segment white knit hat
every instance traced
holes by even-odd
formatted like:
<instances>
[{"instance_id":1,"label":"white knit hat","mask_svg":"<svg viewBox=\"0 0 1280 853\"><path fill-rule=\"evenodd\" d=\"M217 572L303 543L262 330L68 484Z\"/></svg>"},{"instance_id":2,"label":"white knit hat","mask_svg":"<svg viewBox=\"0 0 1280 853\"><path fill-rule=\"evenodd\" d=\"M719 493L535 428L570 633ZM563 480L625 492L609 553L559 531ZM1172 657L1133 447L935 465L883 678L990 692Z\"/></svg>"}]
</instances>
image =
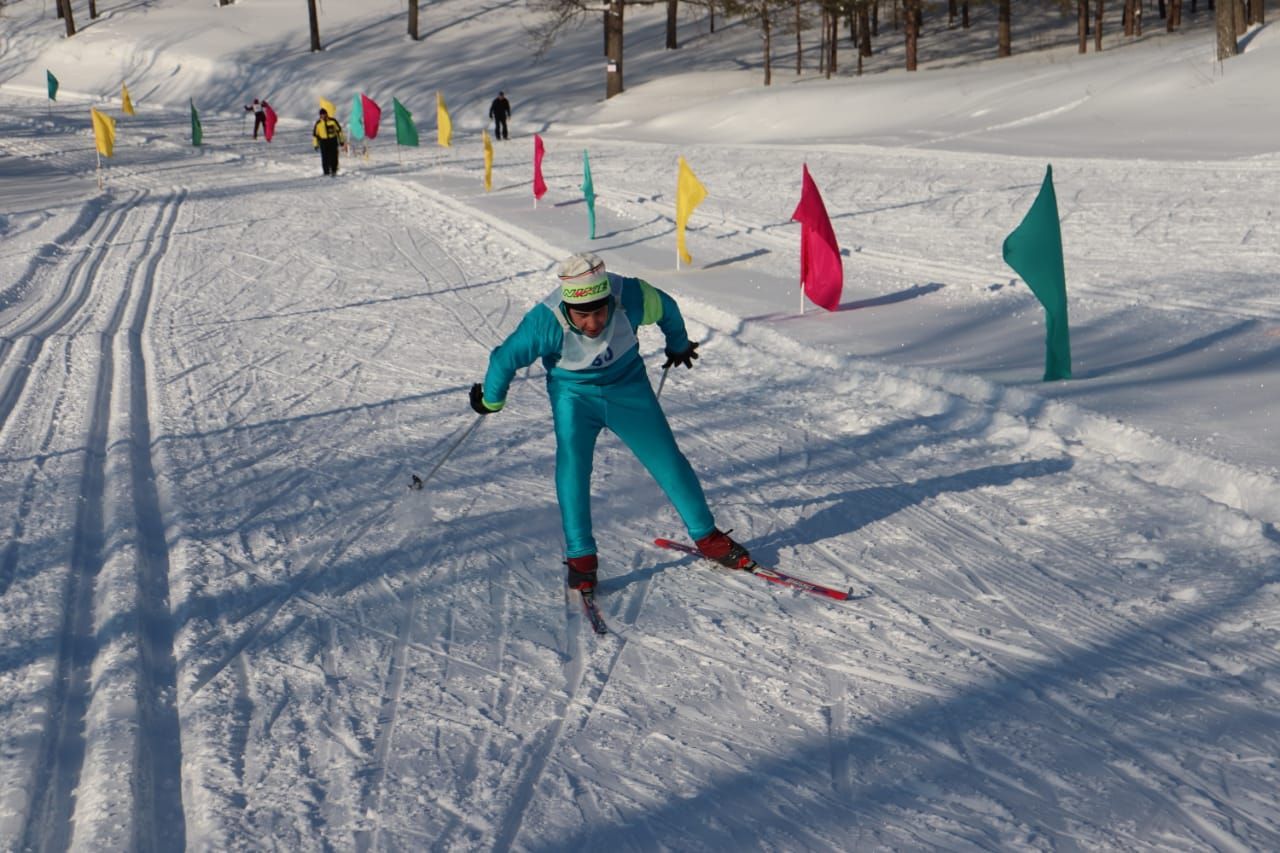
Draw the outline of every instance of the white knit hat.
<instances>
[{"instance_id":1,"label":"white knit hat","mask_svg":"<svg viewBox=\"0 0 1280 853\"><path fill-rule=\"evenodd\" d=\"M611 295L611 289L604 263L597 255L589 252L574 254L561 262L558 271L558 276L560 280L562 301L569 305L578 305L600 301Z\"/></svg>"}]
</instances>

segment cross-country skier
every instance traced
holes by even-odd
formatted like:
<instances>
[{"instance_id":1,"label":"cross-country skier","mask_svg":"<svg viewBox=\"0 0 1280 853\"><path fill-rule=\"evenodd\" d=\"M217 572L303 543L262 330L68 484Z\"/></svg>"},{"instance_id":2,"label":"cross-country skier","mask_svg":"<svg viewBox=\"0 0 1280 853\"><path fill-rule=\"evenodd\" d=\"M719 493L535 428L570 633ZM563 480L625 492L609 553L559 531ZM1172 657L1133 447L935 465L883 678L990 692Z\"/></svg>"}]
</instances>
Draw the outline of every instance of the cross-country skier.
<instances>
[{"instance_id":1,"label":"cross-country skier","mask_svg":"<svg viewBox=\"0 0 1280 853\"><path fill-rule=\"evenodd\" d=\"M471 408L483 415L502 409L514 374L540 357L547 371L547 385L557 443L555 480L566 546L569 588L588 591L596 586L598 562L590 511L590 479L596 440L601 429L607 427L627 445L668 495L702 554L733 570L752 563L746 549L717 528L696 474L678 447L650 384L638 347L636 328L655 322L665 335L666 368L681 364L692 369L698 343L689 341L679 307L669 295L640 279L607 272L602 259L591 253L578 253L560 262L558 287L526 313L516 330L492 352L484 382L471 386Z\"/></svg>"},{"instance_id":2,"label":"cross-country skier","mask_svg":"<svg viewBox=\"0 0 1280 853\"><path fill-rule=\"evenodd\" d=\"M321 156L323 175L337 177L339 164L339 146L345 144L345 139L340 123L334 118L329 116L326 109L320 108L319 117L313 128L313 148L319 149Z\"/></svg>"}]
</instances>

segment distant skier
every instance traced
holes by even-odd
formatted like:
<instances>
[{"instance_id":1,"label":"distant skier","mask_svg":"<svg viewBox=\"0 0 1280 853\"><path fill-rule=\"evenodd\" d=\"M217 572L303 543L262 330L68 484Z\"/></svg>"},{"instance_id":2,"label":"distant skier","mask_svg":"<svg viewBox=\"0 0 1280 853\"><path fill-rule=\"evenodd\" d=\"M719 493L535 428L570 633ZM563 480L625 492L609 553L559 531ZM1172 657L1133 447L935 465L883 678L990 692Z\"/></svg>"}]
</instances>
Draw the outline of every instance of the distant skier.
<instances>
[{"instance_id":1,"label":"distant skier","mask_svg":"<svg viewBox=\"0 0 1280 853\"><path fill-rule=\"evenodd\" d=\"M253 137L256 141L258 137L259 128L262 128L265 135L266 125L266 119L265 102L258 99L254 99L251 105L245 105L245 111L254 113L254 120Z\"/></svg>"},{"instance_id":2,"label":"distant skier","mask_svg":"<svg viewBox=\"0 0 1280 853\"><path fill-rule=\"evenodd\" d=\"M545 369L557 443L555 482L566 546L567 582L571 589L592 590L596 586L598 561L590 510L590 478L597 435L606 426L628 446L667 494L703 555L735 570L752 563L746 549L717 528L695 472L679 449L650 384L638 347L636 328L655 322L665 335L666 368L679 364L692 368L698 343L689 341L680 309L669 295L640 279L608 273L602 260L592 253L578 253L560 262L557 288L526 314L514 332L492 352L484 382L471 386L471 407L482 415L502 410L514 374L541 357Z\"/></svg>"},{"instance_id":3,"label":"distant skier","mask_svg":"<svg viewBox=\"0 0 1280 853\"><path fill-rule=\"evenodd\" d=\"M512 109L508 100L501 90L492 103L489 112L489 117L495 121L495 138L504 140L508 138L507 118L512 114Z\"/></svg>"},{"instance_id":4,"label":"distant skier","mask_svg":"<svg viewBox=\"0 0 1280 853\"><path fill-rule=\"evenodd\" d=\"M340 124L335 118L329 117L326 109L319 109L319 118L313 128L313 149L318 148L321 155L323 174L330 176L336 176L339 169L339 146L345 143L345 138Z\"/></svg>"}]
</instances>

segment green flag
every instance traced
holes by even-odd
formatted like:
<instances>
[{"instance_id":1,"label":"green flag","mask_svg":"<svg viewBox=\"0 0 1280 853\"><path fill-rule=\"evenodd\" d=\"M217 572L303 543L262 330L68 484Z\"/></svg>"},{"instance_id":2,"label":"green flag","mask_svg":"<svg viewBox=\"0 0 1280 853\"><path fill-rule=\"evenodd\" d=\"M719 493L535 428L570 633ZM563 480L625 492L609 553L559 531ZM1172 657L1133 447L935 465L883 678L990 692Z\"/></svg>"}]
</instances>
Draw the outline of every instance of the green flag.
<instances>
[{"instance_id":1,"label":"green flag","mask_svg":"<svg viewBox=\"0 0 1280 853\"><path fill-rule=\"evenodd\" d=\"M419 143L418 133L413 123L412 115L398 100L393 98L393 102L396 130L396 140L398 145L418 147Z\"/></svg>"},{"instance_id":2,"label":"green flag","mask_svg":"<svg viewBox=\"0 0 1280 853\"><path fill-rule=\"evenodd\" d=\"M1045 381L1071 378L1071 363L1064 263L1060 224L1052 178L1052 169L1049 165L1038 196L1022 222L1003 242L1003 258L1027 284L1044 307L1046 315L1046 354Z\"/></svg>"},{"instance_id":3,"label":"green flag","mask_svg":"<svg viewBox=\"0 0 1280 853\"><path fill-rule=\"evenodd\" d=\"M587 207L589 227L589 239L595 239L596 226L594 206L595 196L588 155L588 151L584 149L583 159L584 167L584 176L582 188Z\"/></svg>"},{"instance_id":4,"label":"green flag","mask_svg":"<svg viewBox=\"0 0 1280 853\"><path fill-rule=\"evenodd\" d=\"M192 100L191 103L191 134L193 147L202 145L202 128L197 111Z\"/></svg>"},{"instance_id":5,"label":"green flag","mask_svg":"<svg viewBox=\"0 0 1280 853\"><path fill-rule=\"evenodd\" d=\"M47 79L48 99L51 101L56 101L56 94L59 87L59 83L56 77L48 70L46 71Z\"/></svg>"}]
</instances>

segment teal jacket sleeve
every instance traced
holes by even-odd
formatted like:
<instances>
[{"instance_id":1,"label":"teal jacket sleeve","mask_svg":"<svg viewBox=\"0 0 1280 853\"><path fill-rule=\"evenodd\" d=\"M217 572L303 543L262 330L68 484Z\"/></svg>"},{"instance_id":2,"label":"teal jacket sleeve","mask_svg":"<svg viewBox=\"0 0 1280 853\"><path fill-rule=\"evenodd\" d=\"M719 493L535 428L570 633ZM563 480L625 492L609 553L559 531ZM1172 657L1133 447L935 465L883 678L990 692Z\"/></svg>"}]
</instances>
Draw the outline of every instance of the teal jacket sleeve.
<instances>
[{"instance_id":1,"label":"teal jacket sleeve","mask_svg":"<svg viewBox=\"0 0 1280 853\"><path fill-rule=\"evenodd\" d=\"M505 403L510 385L517 371L530 365L537 359L559 354L563 343L563 329L548 307L539 303L527 313L518 326L490 355L489 364L483 384L483 397L485 405L495 411L500 410Z\"/></svg>"}]
</instances>

